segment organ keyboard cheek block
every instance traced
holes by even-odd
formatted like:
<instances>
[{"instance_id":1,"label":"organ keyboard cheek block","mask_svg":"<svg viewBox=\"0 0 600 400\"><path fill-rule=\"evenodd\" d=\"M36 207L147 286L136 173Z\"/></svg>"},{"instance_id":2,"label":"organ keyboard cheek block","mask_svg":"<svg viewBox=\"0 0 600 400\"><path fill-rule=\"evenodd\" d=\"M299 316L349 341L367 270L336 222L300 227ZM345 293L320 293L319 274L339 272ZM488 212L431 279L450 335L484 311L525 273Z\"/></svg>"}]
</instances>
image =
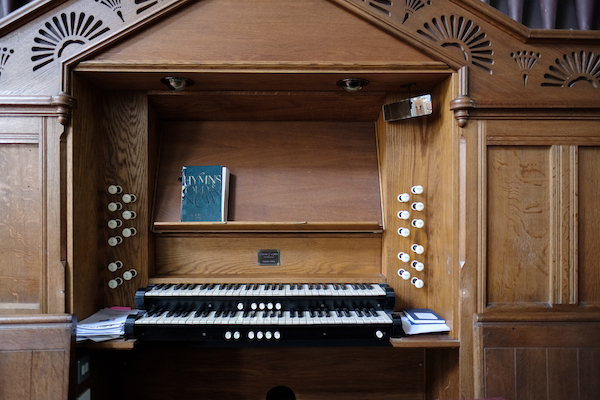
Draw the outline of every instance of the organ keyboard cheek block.
<instances>
[{"instance_id":1,"label":"organ keyboard cheek block","mask_svg":"<svg viewBox=\"0 0 600 400\"><path fill-rule=\"evenodd\" d=\"M351 346L390 345L389 339L401 330L392 313L395 301L393 289L385 284L163 284L148 286L137 291L135 300L139 313L129 317L125 326L125 337L149 341L185 341L204 346Z\"/></svg>"}]
</instances>

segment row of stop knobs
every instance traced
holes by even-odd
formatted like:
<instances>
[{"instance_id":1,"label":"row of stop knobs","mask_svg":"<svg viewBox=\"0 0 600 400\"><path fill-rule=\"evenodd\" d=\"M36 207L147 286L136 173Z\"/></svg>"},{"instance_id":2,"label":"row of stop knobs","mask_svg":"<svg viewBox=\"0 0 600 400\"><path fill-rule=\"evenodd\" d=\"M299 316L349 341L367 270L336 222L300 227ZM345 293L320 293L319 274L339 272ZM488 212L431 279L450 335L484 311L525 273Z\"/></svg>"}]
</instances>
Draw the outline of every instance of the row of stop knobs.
<instances>
[{"instance_id":1,"label":"row of stop knobs","mask_svg":"<svg viewBox=\"0 0 600 400\"><path fill-rule=\"evenodd\" d=\"M108 228L112 231L117 230L121 230L120 234L114 234L108 238L108 242L109 246L116 247L123 243L124 238L129 238L137 234L137 229L132 226L124 227L124 222L130 224L137 218L137 214L134 210L124 209L124 205L129 206L137 201L137 196L133 194L125 193L120 185L113 184L108 187L108 194L114 196L120 196L116 200L113 196L107 207L111 214L111 218L108 222ZM137 271L132 268L124 268L124 263L120 260L116 260L108 263L107 269L112 273L118 273L123 270L121 276L116 276L109 280L108 284L109 288L114 289L137 276Z\"/></svg>"},{"instance_id":2,"label":"row of stop knobs","mask_svg":"<svg viewBox=\"0 0 600 400\"><path fill-rule=\"evenodd\" d=\"M421 195L425 189L420 185L416 185L411 188L410 193L400 193L397 198L398 202L406 204L410 203L410 210L417 212L422 212L425 207L423 202L414 200L411 204L411 195ZM415 270L420 272L424 270L424 263L415 259L411 260L411 254L401 251L397 256L400 261L409 264ZM409 280L417 288L422 288L424 284L423 280L416 277L411 277L411 272L404 268L400 268L397 272L400 277L405 280ZM423 245L413 243L410 248L410 252L415 255L419 255L423 254L425 250ZM413 218L410 223L410 227L417 229L423 228L425 224L422 218ZM397 215L400 220L408 221L410 219L411 211L405 210L400 210ZM397 232L402 237L408 238L411 234L410 228L406 227L400 227Z\"/></svg>"},{"instance_id":3,"label":"row of stop knobs","mask_svg":"<svg viewBox=\"0 0 600 400\"><path fill-rule=\"evenodd\" d=\"M246 333L246 338L250 340L260 340L264 339L269 340L273 339L277 340L281 339L281 333L278 331L270 332L272 331L264 331L266 332L259 331L255 332L251 330ZM239 331L226 331L223 337L227 340L238 340L242 338L242 333Z\"/></svg>"}]
</instances>

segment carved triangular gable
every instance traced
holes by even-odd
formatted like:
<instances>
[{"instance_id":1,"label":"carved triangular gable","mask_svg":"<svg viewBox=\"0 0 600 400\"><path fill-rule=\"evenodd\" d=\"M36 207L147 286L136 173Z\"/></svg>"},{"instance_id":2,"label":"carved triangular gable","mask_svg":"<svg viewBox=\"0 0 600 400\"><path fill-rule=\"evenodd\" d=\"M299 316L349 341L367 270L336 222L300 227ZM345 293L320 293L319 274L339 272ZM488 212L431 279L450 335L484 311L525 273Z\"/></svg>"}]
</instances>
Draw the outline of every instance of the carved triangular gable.
<instances>
[{"instance_id":1,"label":"carved triangular gable","mask_svg":"<svg viewBox=\"0 0 600 400\"><path fill-rule=\"evenodd\" d=\"M84 60L156 63L162 60L179 62L183 55L193 55L192 62L220 61L209 58L223 58L218 48L233 51L228 56L233 60L244 58L248 62L260 62L265 59L285 61L281 57L304 59L311 57L315 61L362 63L366 61L431 63L442 62L456 70L467 65L469 72L469 85L463 88L474 101L475 108L536 107L553 107L559 102L561 107L600 107L600 49L597 34L592 32L531 35L531 31L476 0L408 0L402 1L376 0L312 0L308 2L264 0L261 7L247 9L249 2L236 0L203 0L198 2L145 0L103 0L99 1L73 0L59 5L12 31L9 26L0 27L5 34L0 39L0 95L53 95L63 90L64 65L73 66ZM157 51L153 44L170 40L172 35L172 52ZM178 30L180 22L193 23L195 17L199 19L198 30ZM247 29L265 26L260 35L247 42ZM210 18L216 11L226 23L215 26ZM294 34L300 26L308 40ZM293 51L286 50L286 42L295 46ZM324 25L318 21L329 21L329 29ZM381 28L382 33L364 21Z\"/></svg>"}]
</instances>

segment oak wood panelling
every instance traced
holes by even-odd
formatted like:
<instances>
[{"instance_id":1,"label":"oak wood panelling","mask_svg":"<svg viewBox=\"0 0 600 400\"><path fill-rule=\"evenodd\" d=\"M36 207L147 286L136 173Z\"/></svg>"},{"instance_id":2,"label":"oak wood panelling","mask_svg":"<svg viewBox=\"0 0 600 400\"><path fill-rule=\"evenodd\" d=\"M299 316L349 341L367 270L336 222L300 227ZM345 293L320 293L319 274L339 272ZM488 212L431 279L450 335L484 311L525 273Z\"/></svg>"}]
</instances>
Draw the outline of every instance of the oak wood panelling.
<instances>
[{"instance_id":1,"label":"oak wood panelling","mask_svg":"<svg viewBox=\"0 0 600 400\"><path fill-rule=\"evenodd\" d=\"M61 244L62 218L59 206L62 190L59 161L61 149L60 138L61 129L56 118L36 117L2 117L0 125L0 169L3 173L0 182L0 255L0 314L58 312L64 311L64 248Z\"/></svg>"},{"instance_id":2,"label":"oak wood panelling","mask_svg":"<svg viewBox=\"0 0 600 400\"><path fill-rule=\"evenodd\" d=\"M74 81L76 93L82 97L82 105L73 115L74 131L70 139L69 162L72 182L70 212L72 259L70 263L73 269L72 284L71 310L83 319L104 306L132 306L135 289L145 286L149 267L148 255L150 247L148 243L149 205L148 195L149 181L148 171L149 121L146 94L134 92L125 93L117 92L101 93L92 85L76 77ZM129 224L122 218L121 213L110 213L107 207L110 201L118 201L127 209L135 210L138 217ZM123 189L123 193L134 193L138 199L130 205L123 203L121 196L108 194L107 188L111 184L119 184ZM134 226L138 233L114 248L108 245L108 239L113 236L122 236L121 229ZM107 282L134 268L138 275L130 281L125 281L116 289L110 289ZM120 230L109 230L107 221L114 218L120 218L124 223ZM123 268L114 273L107 269L108 262L123 261Z\"/></svg>"},{"instance_id":3,"label":"oak wood panelling","mask_svg":"<svg viewBox=\"0 0 600 400\"><path fill-rule=\"evenodd\" d=\"M548 303L550 299L550 266L551 254L550 195L551 176L549 147L503 146L488 146L487 153L487 305L526 303Z\"/></svg>"},{"instance_id":4,"label":"oak wood panelling","mask_svg":"<svg viewBox=\"0 0 600 400\"><path fill-rule=\"evenodd\" d=\"M234 0L201 1L192 4L146 30L129 38L127 42L117 45L94 57L95 61L115 63L143 64L147 62L162 64L185 64L212 61L249 61L253 63L298 61L373 62L415 61L425 63L433 60L391 36L372 27L369 23L327 1L314 0L294 1L261 0L250 2L241 2Z\"/></svg>"},{"instance_id":5,"label":"oak wood panelling","mask_svg":"<svg viewBox=\"0 0 600 400\"><path fill-rule=\"evenodd\" d=\"M579 237L578 280L578 300L581 305L600 306L600 270L599 266L600 260L600 249L598 245L598 239L600 235L599 223L600 219L600 147L594 146L592 147L579 147L578 191L579 195L579 208L578 231Z\"/></svg>"},{"instance_id":6,"label":"oak wood panelling","mask_svg":"<svg viewBox=\"0 0 600 400\"><path fill-rule=\"evenodd\" d=\"M149 228L151 202L149 186L152 179L149 175L149 125L148 104L146 94L142 92L107 92L103 99L105 143L104 152L104 183L100 190L99 205L103 212L101 233L104 261L101 267L103 269L104 301L106 306L117 305L134 307L134 294L137 289L147 285L149 258ZM135 270L135 277L130 280L123 279L123 283L115 289L108 288L108 280L124 277L124 272ZM110 272L106 266L110 263L118 260L123 263L123 267L115 272ZM108 228L108 221L114 218L122 220L123 226L112 230ZM108 238L120 235L123 240L122 244L112 247L108 245ZM107 189L112 184L122 186L122 194L109 195ZM119 202L123 208L116 212L110 212L107 207L109 202ZM121 216L124 210L134 211L137 215L136 219L126 220ZM138 233L128 238L121 232L126 228L134 228ZM132 194L136 196L136 201L127 204L123 199L123 194Z\"/></svg>"},{"instance_id":7,"label":"oak wood panelling","mask_svg":"<svg viewBox=\"0 0 600 400\"><path fill-rule=\"evenodd\" d=\"M161 155L155 201L155 221L180 221L181 168L185 165L225 165L231 170L229 221L381 221L381 212L376 139L372 122L353 123L349 122L284 122L264 121L242 122L208 121L163 121Z\"/></svg>"},{"instance_id":8,"label":"oak wood panelling","mask_svg":"<svg viewBox=\"0 0 600 400\"><path fill-rule=\"evenodd\" d=\"M41 273L42 267L41 247L42 233L42 209L41 198L38 135L37 131L29 137L25 143L15 140L10 144L5 142L0 145L0 168L3 172L0 181L2 206L0 208L0 234L2 238L0 245L0 269L2 278L0 280L0 313L28 312L41 313L43 299L42 292L43 285Z\"/></svg>"},{"instance_id":9,"label":"oak wood panelling","mask_svg":"<svg viewBox=\"0 0 600 400\"><path fill-rule=\"evenodd\" d=\"M62 315L45 315L36 317L30 316L0 317L0 397L4 400L46 399L51 400L63 400L67 398L69 375L69 366L74 326L72 316Z\"/></svg>"},{"instance_id":10,"label":"oak wood panelling","mask_svg":"<svg viewBox=\"0 0 600 400\"><path fill-rule=\"evenodd\" d=\"M67 139L66 161L69 186L67 207L68 223L68 263L70 267L68 279L69 291L67 307L68 312L76 314L81 321L104 306L103 295L102 267L104 244L101 236L104 210L98 200L102 190L104 165L103 152L104 143L102 105L102 98L97 89L83 80L75 78L73 82L73 94L79 101L78 107L73 113L71 131Z\"/></svg>"},{"instance_id":11,"label":"oak wood panelling","mask_svg":"<svg viewBox=\"0 0 600 400\"><path fill-rule=\"evenodd\" d=\"M501 397L507 400L520 399L569 400L574 399L589 400L597 398L600 388L597 377L600 372L600 342L597 335L597 330L600 326L598 322L585 322L559 323L547 322L516 322L494 323L478 322L476 332L480 349L479 355L482 363L481 377L483 384L479 396L488 397Z\"/></svg>"},{"instance_id":12,"label":"oak wood panelling","mask_svg":"<svg viewBox=\"0 0 600 400\"><path fill-rule=\"evenodd\" d=\"M163 348L145 347L144 351L118 352L114 357L122 357L122 363L112 361L111 368L121 368L114 375L115 380L125 380L120 398L171 399L182 398L214 398L264 400L271 389L278 386L286 386L294 392L297 399L342 399L346 400L381 399L425 399L425 376L424 349L362 348L228 348L224 349L198 348ZM156 386L157 377L162 382ZM136 385L127 384L133 381Z\"/></svg>"},{"instance_id":13,"label":"oak wood panelling","mask_svg":"<svg viewBox=\"0 0 600 400\"><path fill-rule=\"evenodd\" d=\"M453 174L458 170L458 138L453 128L453 118L443 105L448 103L454 92L453 79L449 78L432 91L434 113L430 116L386 123L381 115L377 125L377 130L381 171L382 201L385 216L382 253L383 273L388 277L388 283L394 287L397 299L396 310L410 307L428 307L436 310L453 326L456 307L452 294L455 288L458 264L458 186ZM397 258L399 251L411 254L411 260L423 261L425 269L419 272ZM397 275L400 268L410 271L412 277L418 277L424 281L424 287L419 289ZM411 195L409 203L400 203L397 198L400 193L410 193L412 185L422 185L425 191L419 195ZM385 103L398 101L406 97L406 93L389 93ZM411 202L422 201L426 208L421 212L410 210ZM415 243L425 246L425 252L420 256L409 250ZM421 229L410 227L410 221L415 218L423 219L425 226ZM410 228L411 235L405 238L396 233L400 227ZM406 221L397 218L400 210L410 211L410 219Z\"/></svg>"},{"instance_id":14,"label":"oak wood panelling","mask_svg":"<svg viewBox=\"0 0 600 400\"><path fill-rule=\"evenodd\" d=\"M297 281L334 282L386 281L381 274L381 236L376 234L357 234L343 235L305 234L301 236L289 234L265 235L256 234L243 236L230 234L204 237L160 235L156 237L156 275L152 281L157 282L161 277L163 281L205 282L209 281L216 282L291 282ZM281 254L281 262L279 266L257 266L259 249L279 249Z\"/></svg>"}]
</instances>

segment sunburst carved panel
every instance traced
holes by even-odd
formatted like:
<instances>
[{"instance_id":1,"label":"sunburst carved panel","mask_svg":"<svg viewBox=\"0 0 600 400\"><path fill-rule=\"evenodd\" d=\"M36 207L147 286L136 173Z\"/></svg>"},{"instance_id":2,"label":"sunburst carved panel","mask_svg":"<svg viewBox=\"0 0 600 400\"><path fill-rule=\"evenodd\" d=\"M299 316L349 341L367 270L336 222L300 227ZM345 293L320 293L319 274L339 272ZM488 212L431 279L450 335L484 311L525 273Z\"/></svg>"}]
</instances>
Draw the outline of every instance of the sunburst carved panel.
<instances>
[{"instance_id":1,"label":"sunburst carved panel","mask_svg":"<svg viewBox=\"0 0 600 400\"><path fill-rule=\"evenodd\" d=\"M100 19L96 19L93 15L87 15L83 12L78 13L72 12L68 14L64 13L54 17L43 25L43 28L39 29L38 34L34 39L35 44L31 49L33 53L31 60L34 64L33 71L36 71L48 64L61 57L66 49L70 46L84 46L110 30Z\"/></svg>"},{"instance_id":2,"label":"sunburst carved panel","mask_svg":"<svg viewBox=\"0 0 600 400\"><path fill-rule=\"evenodd\" d=\"M549 67L549 72L544 75L545 81L540 85L552 87L573 87L577 85L581 85L588 84L597 89L600 84L600 56L592 52L580 51L566 54L561 58L556 59L554 64Z\"/></svg>"},{"instance_id":3,"label":"sunburst carved panel","mask_svg":"<svg viewBox=\"0 0 600 400\"><path fill-rule=\"evenodd\" d=\"M445 48L456 48L461 52L465 60L491 74L492 70L491 68L494 63L493 57L494 53L491 47L491 42L488 38L487 34L476 24L470 20L452 15L449 16L443 15L441 17L432 19L431 22L426 22L423 26L424 29L418 29L417 32L424 37L436 43Z\"/></svg>"},{"instance_id":4,"label":"sunburst carved panel","mask_svg":"<svg viewBox=\"0 0 600 400\"><path fill-rule=\"evenodd\" d=\"M520 70L523 76L523 85L527 87L528 77L532 67L536 64L537 60L541 57L541 54L533 51L517 51L511 54L512 59L513 58Z\"/></svg>"}]
</instances>

